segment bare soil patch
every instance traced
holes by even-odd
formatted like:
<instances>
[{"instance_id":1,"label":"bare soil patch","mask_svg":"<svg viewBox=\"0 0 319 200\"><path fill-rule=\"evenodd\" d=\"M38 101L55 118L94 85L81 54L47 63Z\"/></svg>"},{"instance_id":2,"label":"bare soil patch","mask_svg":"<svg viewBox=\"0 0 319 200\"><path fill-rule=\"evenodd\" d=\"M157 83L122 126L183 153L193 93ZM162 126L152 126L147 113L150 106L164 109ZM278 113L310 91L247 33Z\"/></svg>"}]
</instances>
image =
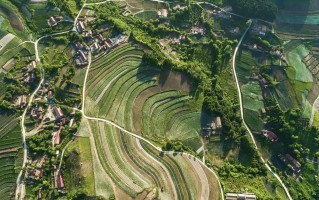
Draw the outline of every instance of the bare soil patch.
<instances>
[{"instance_id":1,"label":"bare soil patch","mask_svg":"<svg viewBox=\"0 0 319 200\"><path fill-rule=\"evenodd\" d=\"M166 71L161 73L158 75L158 81L160 89L164 91L171 90L181 90L187 92L191 92L195 87L194 88L195 85L193 81L188 77L184 74L180 72L170 71Z\"/></svg>"},{"instance_id":2,"label":"bare soil patch","mask_svg":"<svg viewBox=\"0 0 319 200\"><path fill-rule=\"evenodd\" d=\"M17 147L15 148L8 149L0 150L0 155L7 153L15 152L19 150L18 149Z\"/></svg>"}]
</instances>

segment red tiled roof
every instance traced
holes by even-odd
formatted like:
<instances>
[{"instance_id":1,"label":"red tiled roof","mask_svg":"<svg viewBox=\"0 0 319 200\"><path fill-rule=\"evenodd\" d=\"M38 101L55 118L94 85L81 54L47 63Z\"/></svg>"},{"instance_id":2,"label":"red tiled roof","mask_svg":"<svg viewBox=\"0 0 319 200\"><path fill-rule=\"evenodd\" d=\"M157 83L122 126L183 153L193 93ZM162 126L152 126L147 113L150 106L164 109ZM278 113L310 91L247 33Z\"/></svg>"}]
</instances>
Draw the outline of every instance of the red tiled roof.
<instances>
[{"instance_id":1,"label":"red tiled roof","mask_svg":"<svg viewBox=\"0 0 319 200\"><path fill-rule=\"evenodd\" d=\"M61 173L59 173L58 176L58 187L60 188L64 188L64 184L63 179Z\"/></svg>"}]
</instances>

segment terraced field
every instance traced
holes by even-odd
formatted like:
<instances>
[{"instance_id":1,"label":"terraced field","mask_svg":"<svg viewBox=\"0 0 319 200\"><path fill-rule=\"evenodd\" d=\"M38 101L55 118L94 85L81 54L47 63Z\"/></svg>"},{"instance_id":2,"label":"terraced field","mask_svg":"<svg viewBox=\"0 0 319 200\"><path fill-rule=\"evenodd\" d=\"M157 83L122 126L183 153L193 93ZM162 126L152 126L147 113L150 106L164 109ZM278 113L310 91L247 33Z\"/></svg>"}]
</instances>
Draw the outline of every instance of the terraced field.
<instances>
[{"instance_id":1,"label":"terraced field","mask_svg":"<svg viewBox=\"0 0 319 200\"><path fill-rule=\"evenodd\" d=\"M179 154L173 155L162 154L144 142L140 143L140 141L132 136L122 132L118 129L109 125L104 122L92 121L91 119L90 124L94 138L94 142L97 148L97 155L100 160L104 170L111 178L113 183L129 196L135 198L140 198L145 195L152 196L158 196L162 199L219 199L219 189L216 180L208 170L203 168L201 164L191 156Z\"/></svg>"},{"instance_id":2,"label":"terraced field","mask_svg":"<svg viewBox=\"0 0 319 200\"><path fill-rule=\"evenodd\" d=\"M184 75L173 72L164 72L157 68L149 66L142 65L143 50L131 44L127 44L118 47L102 58L93 63L89 72L86 94L86 108L85 112L90 116L104 118L110 120L135 133L140 133L144 136L153 138L154 140L168 138L173 140L176 139L183 141L185 145L197 150L201 145L199 134L202 125L208 117L204 114L191 109L189 104L193 100L189 93L192 88L191 80L187 79Z\"/></svg>"},{"instance_id":3,"label":"terraced field","mask_svg":"<svg viewBox=\"0 0 319 200\"><path fill-rule=\"evenodd\" d=\"M3 112L0 116L0 168L2 169L0 175L0 199L9 199L13 197L16 184L17 175L21 167L23 157L22 156L22 149L20 148L22 145L21 133L19 123L15 115Z\"/></svg>"}]
</instances>

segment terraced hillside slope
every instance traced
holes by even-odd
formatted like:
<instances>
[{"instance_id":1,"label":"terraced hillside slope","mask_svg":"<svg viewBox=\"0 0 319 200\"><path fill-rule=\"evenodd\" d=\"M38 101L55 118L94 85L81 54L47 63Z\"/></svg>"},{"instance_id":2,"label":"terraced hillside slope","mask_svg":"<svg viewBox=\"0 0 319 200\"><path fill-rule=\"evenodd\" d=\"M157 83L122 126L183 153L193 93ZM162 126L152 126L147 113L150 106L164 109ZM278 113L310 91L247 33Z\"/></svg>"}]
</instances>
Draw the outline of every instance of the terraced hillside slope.
<instances>
[{"instance_id":1,"label":"terraced hillside slope","mask_svg":"<svg viewBox=\"0 0 319 200\"><path fill-rule=\"evenodd\" d=\"M0 166L1 170L0 175L0 199L10 199L14 197L14 193L16 185L16 180L18 173L21 168L23 156L21 147L22 145L21 133L20 129L19 122L16 115L12 113L6 112L4 110L0 110L1 115L0 116Z\"/></svg>"},{"instance_id":2,"label":"terraced hillside slope","mask_svg":"<svg viewBox=\"0 0 319 200\"><path fill-rule=\"evenodd\" d=\"M143 49L130 44L120 46L113 50L106 56L94 62L90 68L87 85L87 93L85 111L89 116L104 118L110 120L135 133L139 133L154 140L167 138L173 140L179 140L183 141L185 145L195 150L197 150L201 145L199 133L202 124L206 121L208 117L199 111L191 108L190 104L194 101L191 95L193 88L193 81L182 74L173 72L164 72L157 68L150 66L146 66L142 64Z\"/></svg>"},{"instance_id":3,"label":"terraced hillside slope","mask_svg":"<svg viewBox=\"0 0 319 200\"><path fill-rule=\"evenodd\" d=\"M115 188L114 193L117 198L122 198L129 199L134 198L139 199L160 197L162 199L219 199L219 190L217 181L211 172L192 156L180 153L172 154L165 154L161 153L148 144L128 134L123 132L117 128L102 121L91 120L89 122L94 145L92 147L96 146L97 156L102 167L102 171L108 175L113 186ZM109 193L114 192L109 187Z\"/></svg>"}]
</instances>

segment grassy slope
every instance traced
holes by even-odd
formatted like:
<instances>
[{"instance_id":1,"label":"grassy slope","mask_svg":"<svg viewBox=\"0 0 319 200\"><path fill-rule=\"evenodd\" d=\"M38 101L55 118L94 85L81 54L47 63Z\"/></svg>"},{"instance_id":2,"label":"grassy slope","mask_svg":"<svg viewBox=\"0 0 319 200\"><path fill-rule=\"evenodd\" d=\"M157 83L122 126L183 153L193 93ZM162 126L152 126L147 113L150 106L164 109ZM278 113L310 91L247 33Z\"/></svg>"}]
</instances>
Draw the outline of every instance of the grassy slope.
<instances>
[{"instance_id":1,"label":"grassy slope","mask_svg":"<svg viewBox=\"0 0 319 200\"><path fill-rule=\"evenodd\" d=\"M65 154L67 155L69 153L74 150L78 152L80 156L80 158L81 168L80 168L82 176L84 177L84 181L81 183L81 187L73 187L72 184L68 185L69 189L70 192L75 191L80 188L87 192L88 195L93 196L95 195L95 185L93 168L91 151L91 147L89 138L88 138L78 137L80 138L76 138L66 150Z\"/></svg>"}]
</instances>

